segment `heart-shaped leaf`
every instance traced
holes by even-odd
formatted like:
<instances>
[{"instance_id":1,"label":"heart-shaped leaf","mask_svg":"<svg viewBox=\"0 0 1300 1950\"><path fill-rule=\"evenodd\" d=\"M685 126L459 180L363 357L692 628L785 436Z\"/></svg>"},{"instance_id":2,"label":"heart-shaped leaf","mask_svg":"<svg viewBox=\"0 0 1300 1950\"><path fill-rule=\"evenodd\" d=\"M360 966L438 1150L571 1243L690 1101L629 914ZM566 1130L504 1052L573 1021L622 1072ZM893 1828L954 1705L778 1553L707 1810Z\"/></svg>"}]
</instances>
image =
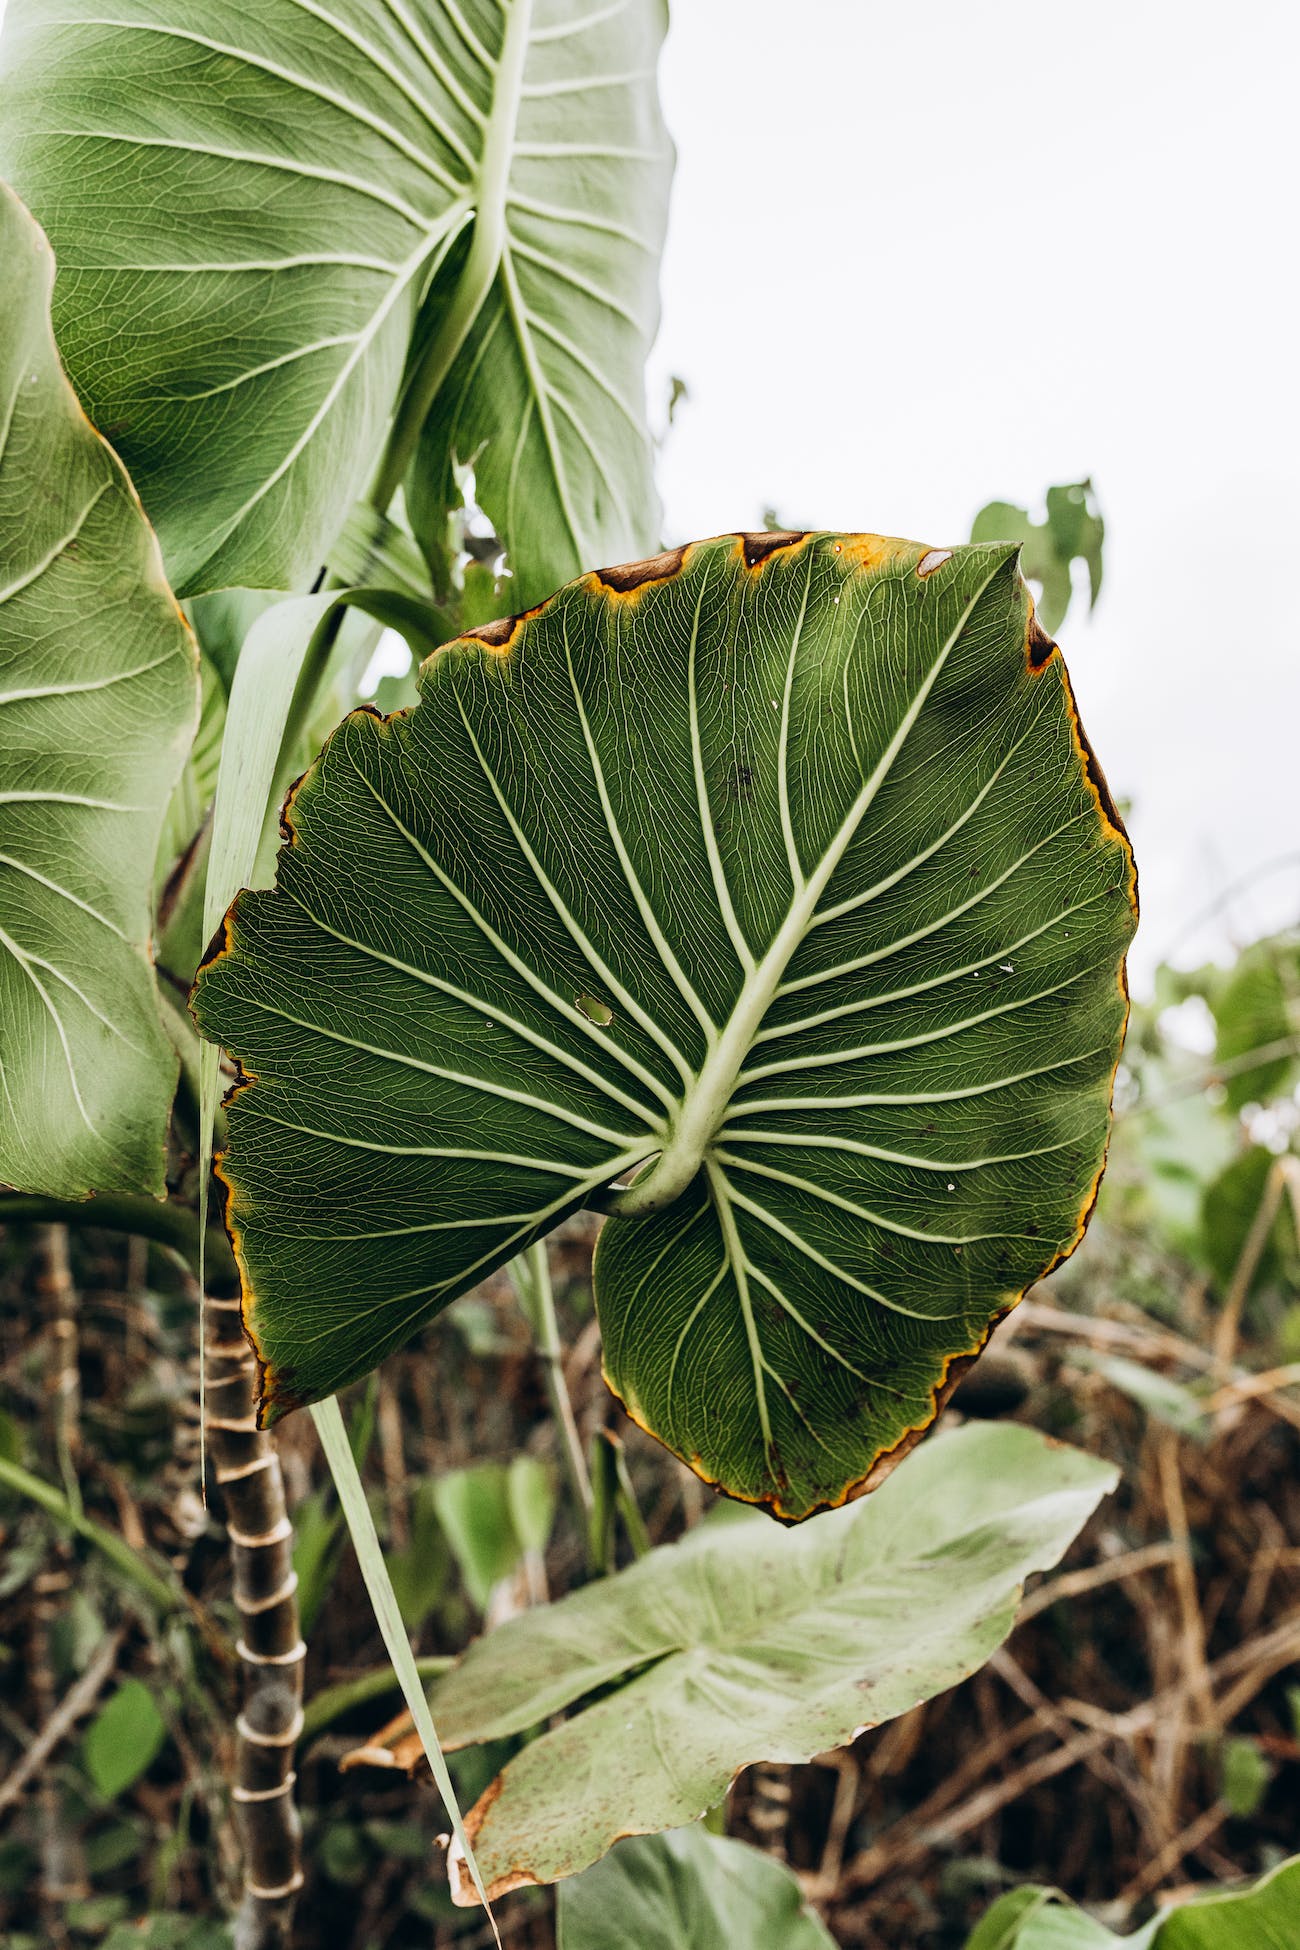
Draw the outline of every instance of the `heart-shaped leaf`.
<instances>
[{"instance_id":1,"label":"heart-shaped leaf","mask_svg":"<svg viewBox=\"0 0 1300 1950\"><path fill-rule=\"evenodd\" d=\"M914 1441L1000 1315L1080 1238L1102 1168L1111 1082L1127 1010L1121 960L1135 920L1132 857L1077 719L1060 656L1036 627L1012 547L934 551L873 536L727 537L582 579L528 616L463 637L428 660L414 713L347 718L292 797L275 891L241 898L197 992L199 1025L239 1057L247 1079L230 1104L229 1209L271 1416L364 1373L430 1315L589 1199L614 1211L597 1247L595 1279L608 1378L633 1414L711 1481L795 1519L869 1485Z\"/></svg>"},{"instance_id":2,"label":"heart-shaped leaf","mask_svg":"<svg viewBox=\"0 0 1300 1950\"><path fill-rule=\"evenodd\" d=\"M197 653L164 581L156 545L120 462L83 416L59 363L48 315L54 267L47 241L14 195L0 185L0 696L0 1181L26 1191L79 1199L94 1191L163 1191L164 1138L178 1064L159 1017L149 950L153 866L170 793L181 772L198 709Z\"/></svg>"},{"instance_id":3,"label":"heart-shaped leaf","mask_svg":"<svg viewBox=\"0 0 1300 1950\"><path fill-rule=\"evenodd\" d=\"M490 1899L527 1881L549 1882L581 1871L622 1835L671 1828L719 1802L737 1771L757 1761L797 1764L944 1691L984 1663L1012 1626L1023 1579L1055 1563L1117 1476L1112 1466L1012 1424L971 1424L932 1443L876 1497L783 1532L742 1511L707 1522L626 1570L549 1605L521 1613L478 1642L432 1690L431 1706L446 1749L527 1732L572 1707L571 1718L529 1742L481 1796L465 1823ZM474 1901L473 1889L453 1856L453 1889L462 1901Z\"/></svg>"},{"instance_id":4,"label":"heart-shaped leaf","mask_svg":"<svg viewBox=\"0 0 1300 1950\"><path fill-rule=\"evenodd\" d=\"M672 156L657 110L654 70L666 14L661 0L483 0L479 3L265 0L216 8L196 0L11 0L4 36L0 160L48 228L61 262L56 321L72 379L129 464L182 593L232 584L295 589L311 579L376 465L395 405L409 429L382 499L392 493L427 413L433 428L421 459L423 497L445 493L453 459L477 464L479 498L511 552L522 602L531 602L589 562L655 545L656 519L641 371L657 318L656 281Z\"/></svg>"}]
</instances>

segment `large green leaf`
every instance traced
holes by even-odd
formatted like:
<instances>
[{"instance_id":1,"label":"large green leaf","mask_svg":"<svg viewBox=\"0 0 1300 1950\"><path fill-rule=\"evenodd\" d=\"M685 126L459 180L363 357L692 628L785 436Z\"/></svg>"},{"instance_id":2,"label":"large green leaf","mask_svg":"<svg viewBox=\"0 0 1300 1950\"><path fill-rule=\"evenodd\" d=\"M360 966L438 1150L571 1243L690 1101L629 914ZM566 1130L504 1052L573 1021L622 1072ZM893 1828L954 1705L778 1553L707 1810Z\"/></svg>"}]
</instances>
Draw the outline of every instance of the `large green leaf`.
<instances>
[{"instance_id":1,"label":"large green leaf","mask_svg":"<svg viewBox=\"0 0 1300 1950\"><path fill-rule=\"evenodd\" d=\"M293 795L275 891L241 898L197 990L199 1025L239 1057L247 1079L230 1104L229 1210L271 1417L368 1370L431 1314L632 1168L647 1167L610 1205L594 1275L609 1379L632 1413L711 1481L793 1519L872 1484L922 1431L997 1318L1080 1238L1102 1167L1110 1087L1126 1014L1121 957L1134 925L1132 858L1077 720L1060 657L1038 630L1010 547L930 551L909 543L828 535L723 538L572 584L531 616L464 636L427 661L414 713L347 718Z\"/></svg>"},{"instance_id":2,"label":"large green leaf","mask_svg":"<svg viewBox=\"0 0 1300 1950\"><path fill-rule=\"evenodd\" d=\"M660 1830L698 1816L721 1798L738 1769L755 1762L799 1763L945 1690L982 1664L1010 1629L1024 1577L1054 1564L1117 1475L1112 1467L1016 1425L972 1424L932 1442L874 1498L818 1517L797 1531L778 1530L747 1511L704 1523L679 1542L550 1606L520 1614L474 1645L430 1695L444 1747L453 1748L523 1733L593 1695L596 1701L527 1745L480 1798L465 1823L491 1897L527 1881L553 1881L584 1869L622 1835ZM462 1869L452 1883L461 1900L473 1900Z\"/></svg>"},{"instance_id":3,"label":"large green leaf","mask_svg":"<svg viewBox=\"0 0 1300 1950\"><path fill-rule=\"evenodd\" d=\"M180 774L197 709L196 657L189 634L163 579L156 545L123 468L82 414L59 364L48 315L53 266L48 244L15 196L0 189L0 708L0 1182L65 1198L107 1190L163 1191L163 1143L177 1060L159 1019L148 945L154 861L169 795Z\"/></svg>"},{"instance_id":4,"label":"large green leaf","mask_svg":"<svg viewBox=\"0 0 1300 1950\"><path fill-rule=\"evenodd\" d=\"M526 602L592 561L653 546L657 521L644 420L641 366L657 317L656 278L672 156L659 118L653 71L664 24L663 0L388 0L232 0L218 8L192 0L11 0L4 42L0 158L49 229L61 262L56 318L70 371L91 412L118 444L158 527L172 577L183 593L235 583L293 589L311 579L376 463L414 344L407 418L432 408L435 431L421 467L440 484L452 457L477 461L481 500L510 550Z\"/></svg>"},{"instance_id":5,"label":"large green leaf","mask_svg":"<svg viewBox=\"0 0 1300 1950\"><path fill-rule=\"evenodd\" d=\"M805 1904L797 1879L783 1864L739 1842L691 1825L662 1835L626 1839L580 1877L561 1884L557 1902L557 1950L717 1950L724 1945L744 1946L744 1950L835 1950L834 1940Z\"/></svg>"},{"instance_id":6,"label":"large green leaf","mask_svg":"<svg viewBox=\"0 0 1300 1950\"><path fill-rule=\"evenodd\" d=\"M1138 1931L1120 1938L1050 1888L1032 1887L1009 1892L992 1907L968 1941L967 1950L1291 1950L1300 1939L1300 1857L1280 1865L1250 1888L1217 1890L1190 1898L1157 1915Z\"/></svg>"}]
</instances>

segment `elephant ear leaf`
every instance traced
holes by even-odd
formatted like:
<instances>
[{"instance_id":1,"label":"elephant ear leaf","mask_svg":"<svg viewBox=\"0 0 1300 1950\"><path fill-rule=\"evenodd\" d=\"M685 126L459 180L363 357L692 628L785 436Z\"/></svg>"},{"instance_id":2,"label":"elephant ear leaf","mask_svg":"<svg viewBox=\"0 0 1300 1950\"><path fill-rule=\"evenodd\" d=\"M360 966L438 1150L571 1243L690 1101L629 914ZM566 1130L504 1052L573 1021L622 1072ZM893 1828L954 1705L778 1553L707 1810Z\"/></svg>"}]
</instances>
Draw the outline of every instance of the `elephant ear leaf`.
<instances>
[{"instance_id":1,"label":"elephant ear leaf","mask_svg":"<svg viewBox=\"0 0 1300 1950\"><path fill-rule=\"evenodd\" d=\"M1076 713L1059 651L1037 626L1012 547L937 549L867 535L726 536L580 579L529 614L456 639L423 666L419 707L391 719L348 717L293 794L275 889L239 898L196 993L197 1018L244 1066L229 1114L228 1209L270 1418L364 1373L440 1308L588 1201L609 1212L594 1265L607 1378L635 1418L720 1488L795 1520L873 1485L924 1429L999 1317L1079 1241L1099 1180L1127 1003L1122 964L1137 912L1131 852Z\"/></svg>"},{"instance_id":2,"label":"elephant ear leaf","mask_svg":"<svg viewBox=\"0 0 1300 1950\"><path fill-rule=\"evenodd\" d=\"M657 273L672 156L658 112L654 69L666 19L662 0L477 0L473 3L275 0L216 8L190 0L139 0L105 10L97 0L10 0L4 40L0 159L50 232L61 264L56 321L70 372L95 420L113 436L157 525L173 582L185 596L230 585L294 590L311 582L364 489L386 507L429 420L410 495L427 529L446 517L454 462L477 464L480 498L510 551L522 605L597 559L654 546L657 530L641 372L657 318Z\"/></svg>"},{"instance_id":3,"label":"elephant ear leaf","mask_svg":"<svg viewBox=\"0 0 1300 1950\"><path fill-rule=\"evenodd\" d=\"M0 1183L53 1196L81 1198L94 1191L163 1192L164 1142L176 1071L175 1053L159 1019L149 948L151 880L168 799L183 767L197 712L197 658L189 632L164 581L157 546L120 462L83 416L59 363L48 312L54 265L46 238L11 191L0 190L0 663Z\"/></svg>"}]
</instances>

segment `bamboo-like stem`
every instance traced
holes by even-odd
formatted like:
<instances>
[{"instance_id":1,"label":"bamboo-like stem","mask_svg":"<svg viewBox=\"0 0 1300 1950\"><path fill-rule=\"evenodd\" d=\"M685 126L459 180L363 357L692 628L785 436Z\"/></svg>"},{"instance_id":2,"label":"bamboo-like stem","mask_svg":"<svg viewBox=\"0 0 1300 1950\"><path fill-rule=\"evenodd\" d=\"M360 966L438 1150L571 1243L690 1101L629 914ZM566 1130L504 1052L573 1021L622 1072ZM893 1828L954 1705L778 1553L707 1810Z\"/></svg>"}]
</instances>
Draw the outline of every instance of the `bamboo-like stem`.
<instances>
[{"instance_id":1,"label":"bamboo-like stem","mask_svg":"<svg viewBox=\"0 0 1300 1950\"><path fill-rule=\"evenodd\" d=\"M304 1646L299 1629L296 1575L292 1567L292 1527L287 1514L280 1462L271 1437L255 1426L255 1365L242 1333L237 1299L207 1298L208 1440L215 1479L223 1498L241 1629L237 1650L243 1672L243 1707L238 1717L233 1797L244 1862L244 1889L236 1922L235 1950L288 1950L295 1899L303 1883L298 1812L294 1798L294 1750L301 1734Z\"/></svg>"}]
</instances>

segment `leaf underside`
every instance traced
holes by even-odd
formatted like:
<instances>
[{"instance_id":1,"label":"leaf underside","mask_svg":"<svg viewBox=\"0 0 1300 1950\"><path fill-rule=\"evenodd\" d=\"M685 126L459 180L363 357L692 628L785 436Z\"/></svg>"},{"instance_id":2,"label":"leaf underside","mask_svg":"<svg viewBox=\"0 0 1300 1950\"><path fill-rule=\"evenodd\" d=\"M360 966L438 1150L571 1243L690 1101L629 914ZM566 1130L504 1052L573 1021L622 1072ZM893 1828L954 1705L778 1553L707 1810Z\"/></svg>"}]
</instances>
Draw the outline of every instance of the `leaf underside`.
<instances>
[{"instance_id":1,"label":"leaf underside","mask_svg":"<svg viewBox=\"0 0 1300 1950\"><path fill-rule=\"evenodd\" d=\"M427 661L413 713L348 717L292 796L275 890L241 897L195 995L200 1027L235 1053L246 1077L230 1103L229 1210L270 1417L362 1374L440 1308L624 1174L640 1172L597 1244L595 1281L608 1380L633 1415L710 1482L794 1520L872 1484L933 1419L946 1390L1007 1307L1078 1242L1101 1174L1112 1080L1127 1010L1122 961L1137 912L1131 854L1078 722L1060 655L1036 627L1012 548L936 550L873 536L723 537L573 583L526 617L457 640Z\"/></svg>"},{"instance_id":2,"label":"leaf underside","mask_svg":"<svg viewBox=\"0 0 1300 1950\"><path fill-rule=\"evenodd\" d=\"M0 1182L28 1191L78 1199L94 1191L162 1192L165 1136L177 1059L159 1018L149 947L152 874L168 797L181 772L197 710L196 653L163 577L156 545L121 464L84 417L59 363L48 316L53 264L47 241L15 196L0 185L0 674Z\"/></svg>"},{"instance_id":3,"label":"leaf underside","mask_svg":"<svg viewBox=\"0 0 1300 1950\"><path fill-rule=\"evenodd\" d=\"M413 343L432 360L432 425L413 487L443 497L453 458L479 464L479 498L511 551L525 603L593 561L654 545L657 529L641 371L657 320L657 274L672 157L657 106L654 70L665 21L662 0L603 7L572 0L228 0L219 8L194 0L11 0L2 48L0 163L47 226L61 264L55 319L70 372L93 417L114 439L158 528L171 578L183 595L232 584L291 589L310 583L377 462Z\"/></svg>"}]
</instances>

